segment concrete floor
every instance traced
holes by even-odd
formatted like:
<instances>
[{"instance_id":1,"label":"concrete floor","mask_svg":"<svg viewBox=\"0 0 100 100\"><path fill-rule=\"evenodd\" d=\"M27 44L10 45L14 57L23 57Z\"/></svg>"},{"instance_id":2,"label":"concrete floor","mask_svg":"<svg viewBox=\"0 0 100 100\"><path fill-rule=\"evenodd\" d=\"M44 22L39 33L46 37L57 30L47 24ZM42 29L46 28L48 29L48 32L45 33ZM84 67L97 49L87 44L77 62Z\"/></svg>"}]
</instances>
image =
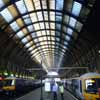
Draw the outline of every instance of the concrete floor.
<instances>
[{"instance_id":1,"label":"concrete floor","mask_svg":"<svg viewBox=\"0 0 100 100\"><path fill-rule=\"evenodd\" d=\"M41 89L40 89L41 88L37 89L36 90L29 93L24 96L21 97L15 100L42 100L40 99L41 95ZM43 100L53 100L53 94L51 93L46 93L43 88L42 91L43 89L42 95L43 93ZM77 99L67 91L65 89L64 96L64 100L79 100ZM61 100L60 93L57 93L57 100Z\"/></svg>"}]
</instances>

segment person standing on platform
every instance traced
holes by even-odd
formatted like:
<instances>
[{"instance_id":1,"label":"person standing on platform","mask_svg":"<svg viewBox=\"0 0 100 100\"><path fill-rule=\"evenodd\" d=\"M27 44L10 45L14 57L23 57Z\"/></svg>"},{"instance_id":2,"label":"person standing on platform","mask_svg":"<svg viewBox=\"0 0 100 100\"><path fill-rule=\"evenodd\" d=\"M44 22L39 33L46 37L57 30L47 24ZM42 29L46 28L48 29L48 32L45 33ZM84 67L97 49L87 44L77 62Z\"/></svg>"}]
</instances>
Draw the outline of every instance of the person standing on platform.
<instances>
[{"instance_id":1,"label":"person standing on platform","mask_svg":"<svg viewBox=\"0 0 100 100\"><path fill-rule=\"evenodd\" d=\"M53 96L54 100L57 100L57 94L58 88L58 84L55 82L52 87Z\"/></svg>"},{"instance_id":2,"label":"person standing on platform","mask_svg":"<svg viewBox=\"0 0 100 100\"><path fill-rule=\"evenodd\" d=\"M59 91L61 95L61 100L64 100L64 88L63 83L60 83L59 86Z\"/></svg>"}]
</instances>

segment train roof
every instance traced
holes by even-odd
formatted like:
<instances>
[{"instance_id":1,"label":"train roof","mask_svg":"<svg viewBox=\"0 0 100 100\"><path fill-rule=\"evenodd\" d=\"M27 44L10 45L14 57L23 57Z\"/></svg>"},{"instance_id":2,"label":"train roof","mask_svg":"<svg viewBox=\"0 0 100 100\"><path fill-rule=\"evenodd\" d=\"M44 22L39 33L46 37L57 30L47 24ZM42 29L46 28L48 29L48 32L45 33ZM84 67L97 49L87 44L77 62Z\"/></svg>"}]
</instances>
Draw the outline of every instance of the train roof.
<instances>
[{"instance_id":1,"label":"train roof","mask_svg":"<svg viewBox=\"0 0 100 100\"><path fill-rule=\"evenodd\" d=\"M90 72L85 74L84 74L80 76L80 78L89 77L91 77L100 76L100 74L95 72Z\"/></svg>"}]
</instances>

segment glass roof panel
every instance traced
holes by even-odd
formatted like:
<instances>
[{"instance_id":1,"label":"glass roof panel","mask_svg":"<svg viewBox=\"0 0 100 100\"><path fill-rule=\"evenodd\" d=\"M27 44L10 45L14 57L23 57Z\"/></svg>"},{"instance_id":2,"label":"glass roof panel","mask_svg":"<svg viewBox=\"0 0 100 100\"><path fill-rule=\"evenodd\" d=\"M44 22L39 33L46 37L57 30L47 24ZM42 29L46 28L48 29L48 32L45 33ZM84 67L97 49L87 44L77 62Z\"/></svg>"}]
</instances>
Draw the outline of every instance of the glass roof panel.
<instances>
[{"instance_id":1,"label":"glass roof panel","mask_svg":"<svg viewBox=\"0 0 100 100\"><path fill-rule=\"evenodd\" d=\"M30 16L33 23L38 21L37 18L36 13L31 13Z\"/></svg>"},{"instance_id":2,"label":"glass roof panel","mask_svg":"<svg viewBox=\"0 0 100 100\"><path fill-rule=\"evenodd\" d=\"M29 25L31 22L31 18L30 20L29 15L24 15L26 16L23 16L24 21L26 25Z\"/></svg>"},{"instance_id":3,"label":"glass roof panel","mask_svg":"<svg viewBox=\"0 0 100 100\"><path fill-rule=\"evenodd\" d=\"M17 1L16 4L17 7L20 13L23 14L27 12L27 10L23 1L24 0L19 0L21 1Z\"/></svg>"},{"instance_id":4,"label":"glass roof panel","mask_svg":"<svg viewBox=\"0 0 100 100\"><path fill-rule=\"evenodd\" d=\"M39 30L40 28L39 23L35 23L37 24L33 24L35 30Z\"/></svg>"},{"instance_id":5,"label":"glass roof panel","mask_svg":"<svg viewBox=\"0 0 100 100\"><path fill-rule=\"evenodd\" d=\"M34 10L33 4L32 0L24 0L27 8L29 12Z\"/></svg>"},{"instance_id":6,"label":"glass roof panel","mask_svg":"<svg viewBox=\"0 0 100 100\"><path fill-rule=\"evenodd\" d=\"M14 22L10 24L11 28L16 32L20 29L17 23L14 21Z\"/></svg>"},{"instance_id":7,"label":"glass roof panel","mask_svg":"<svg viewBox=\"0 0 100 100\"><path fill-rule=\"evenodd\" d=\"M81 31L83 24L79 22L78 21L76 25L76 29L79 33Z\"/></svg>"},{"instance_id":8,"label":"glass roof panel","mask_svg":"<svg viewBox=\"0 0 100 100\"><path fill-rule=\"evenodd\" d=\"M42 0L42 7L43 9L47 9L47 5L46 0Z\"/></svg>"},{"instance_id":9,"label":"glass roof panel","mask_svg":"<svg viewBox=\"0 0 100 100\"><path fill-rule=\"evenodd\" d=\"M48 12L47 11L43 11L44 16L44 20L48 20Z\"/></svg>"},{"instance_id":10,"label":"glass roof panel","mask_svg":"<svg viewBox=\"0 0 100 100\"><path fill-rule=\"evenodd\" d=\"M31 47L27 50L29 51L33 50L33 47Z\"/></svg>"},{"instance_id":11,"label":"glass roof panel","mask_svg":"<svg viewBox=\"0 0 100 100\"><path fill-rule=\"evenodd\" d=\"M68 27L67 32L69 35L72 35L73 31L70 27L69 29Z\"/></svg>"},{"instance_id":12,"label":"glass roof panel","mask_svg":"<svg viewBox=\"0 0 100 100\"><path fill-rule=\"evenodd\" d=\"M44 23L42 21L40 24L40 28L43 29L44 29Z\"/></svg>"},{"instance_id":13,"label":"glass roof panel","mask_svg":"<svg viewBox=\"0 0 100 100\"><path fill-rule=\"evenodd\" d=\"M76 15L74 16L79 16L82 6L83 5L78 2L74 1L73 7L72 10L72 14Z\"/></svg>"},{"instance_id":14,"label":"glass roof panel","mask_svg":"<svg viewBox=\"0 0 100 100\"><path fill-rule=\"evenodd\" d=\"M3 1L4 0L0 0L0 8L1 8L5 5Z\"/></svg>"},{"instance_id":15,"label":"glass roof panel","mask_svg":"<svg viewBox=\"0 0 100 100\"><path fill-rule=\"evenodd\" d=\"M38 19L39 21L43 21L43 17L42 12L37 12Z\"/></svg>"},{"instance_id":16,"label":"glass roof panel","mask_svg":"<svg viewBox=\"0 0 100 100\"><path fill-rule=\"evenodd\" d=\"M13 20L13 18L11 14L7 8L5 8L5 9L0 12L0 13L7 22L9 22Z\"/></svg>"},{"instance_id":17,"label":"glass roof panel","mask_svg":"<svg viewBox=\"0 0 100 100\"><path fill-rule=\"evenodd\" d=\"M24 35L25 34L21 31L20 31L17 33L15 34L20 38L22 38Z\"/></svg>"},{"instance_id":18,"label":"glass roof panel","mask_svg":"<svg viewBox=\"0 0 100 100\"><path fill-rule=\"evenodd\" d=\"M36 10L41 9L40 0L33 0L34 2L35 8Z\"/></svg>"},{"instance_id":19,"label":"glass roof panel","mask_svg":"<svg viewBox=\"0 0 100 100\"><path fill-rule=\"evenodd\" d=\"M27 48L31 46L30 42L29 44L28 42L25 46L26 48L27 46Z\"/></svg>"},{"instance_id":20,"label":"glass roof panel","mask_svg":"<svg viewBox=\"0 0 100 100\"><path fill-rule=\"evenodd\" d=\"M68 42L70 39L71 38L67 35L66 34L65 38Z\"/></svg>"},{"instance_id":21,"label":"glass roof panel","mask_svg":"<svg viewBox=\"0 0 100 100\"><path fill-rule=\"evenodd\" d=\"M51 12L50 10L50 19L51 21L55 21L55 12Z\"/></svg>"},{"instance_id":22,"label":"glass roof panel","mask_svg":"<svg viewBox=\"0 0 100 100\"><path fill-rule=\"evenodd\" d=\"M31 34L32 36L32 38L36 38L36 33L35 32Z\"/></svg>"},{"instance_id":23,"label":"glass roof panel","mask_svg":"<svg viewBox=\"0 0 100 100\"><path fill-rule=\"evenodd\" d=\"M17 17L18 15L18 13L16 8L13 4L9 6L8 7L8 8L13 17Z\"/></svg>"},{"instance_id":24,"label":"glass roof panel","mask_svg":"<svg viewBox=\"0 0 100 100\"><path fill-rule=\"evenodd\" d=\"M21 43L25 43L28 42L27 38L23 38L21 41L23 42Z\"/></svg>"},{"instance_id":25,"label":"glass roof panel","mask_svg":"<svg viewBox=\"0 0 100 100\"><path fill-rule=\"evenodd\" d=\"M33 32L34 30L33 25L31 25L27 27L29 31L29 32Z\"/></svg>"},{"instance_id":26,"label":"glass roof panel","mask_svg":"<svg viewBox=\"0 0 100 100\"><path fill-rule=\"evenodd\" d=\"M38 37L42 36L41 31L37 31L36 33L37 37Z\"/></svg>"},{"instance_id":27,"label":"glass roof panel","mask_svg":"<svg viewBox=\"0 0 100 100\"><path fill-rule=\"evenodd\" d=\"M63 5L64 1L64 0L56 0L56 10L62 10L63 8L64 3Z\"/></svg>"},{"instance_id":28,"label":"glass roof panel","mask_svg":"<svg viewBox=\"0 0 100 100\"><path fill-rule=\"evenodd\" d=\"M19 38L24 45L24 48L29 51L32 55L30 56L34 57L33 60L37 60L39 62L43 61L44 68L46 66L47 66L51 67L56 65L56 60L59 61L59 65L63 60L63 56L66 51L67 47L71 47L72 43L73 39L76 40L78 36L78 32L80 32L84 23L80 23L85 21L90 11L90 9L88 6L84 6L81 2L80 0L16 0L10 1L12 0L0 0L0 7L1 9L0 14L2 18L0 21L2 21L3 19L4 26L7 26L8 32L13 33L14 33L15 37L13 38ZM47 62L46 62L45 58L48 58ZM91 1L89 0L87 1L89 2ZM6 32L6 28L4 31ZM89 3L89 4L90 5L92 3ZM78 16L79 18L79 19L77 18ZM59 57L57 56L58 54L59 56Z\"/></svg>"},{"instance_id":29,"label":"glass roof panel","mask_svg":"<svg viewBox=\"0 0 100 100\"><path fill-rule=\"evenodd\" d=\"M74 28L77 20L75 18L71 17L70 16L69 25Z\"/></svg>"},{"instance_id":30,"label":"glass roof panel","mask_svg":"<svg viewBox=\"0 0 100 100\"><path fill-rule=\"evenodd\" d=\"M16 21L19 27L23 27L24 25L24 23L22 19L20 18L19 17Z\"/></svg>"},{"instance_id":31,"label":"glass roof panel","mask_svg":"<svg viewBox=\"0 0 100 100\"><path fill-rule=\"evenodd\" d=\"M49 5L50 3L50 9L55 9L55 0L50 0Z\"/></svg>"}]
</instances>

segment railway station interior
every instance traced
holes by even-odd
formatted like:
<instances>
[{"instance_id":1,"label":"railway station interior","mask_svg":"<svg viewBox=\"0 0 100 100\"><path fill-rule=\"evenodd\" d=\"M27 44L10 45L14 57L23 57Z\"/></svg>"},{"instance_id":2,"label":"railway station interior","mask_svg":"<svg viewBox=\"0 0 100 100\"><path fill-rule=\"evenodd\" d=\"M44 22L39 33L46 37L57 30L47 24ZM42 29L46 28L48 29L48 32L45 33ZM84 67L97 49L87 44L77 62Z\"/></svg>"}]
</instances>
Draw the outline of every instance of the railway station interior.
<instances>
[{"instance_id":1,"label":"railway station interior","mask_svg":"<svg viewBox=\"0 0 100 100\"><path fill-rule=\"evenodd\" d=\"M100 0L0 0L0 100L100 100ZM57 87L56 92L52 90L54 85ZM60 93L60 86L62 86L63 93Z\"/></svg>"}]
</instances>

